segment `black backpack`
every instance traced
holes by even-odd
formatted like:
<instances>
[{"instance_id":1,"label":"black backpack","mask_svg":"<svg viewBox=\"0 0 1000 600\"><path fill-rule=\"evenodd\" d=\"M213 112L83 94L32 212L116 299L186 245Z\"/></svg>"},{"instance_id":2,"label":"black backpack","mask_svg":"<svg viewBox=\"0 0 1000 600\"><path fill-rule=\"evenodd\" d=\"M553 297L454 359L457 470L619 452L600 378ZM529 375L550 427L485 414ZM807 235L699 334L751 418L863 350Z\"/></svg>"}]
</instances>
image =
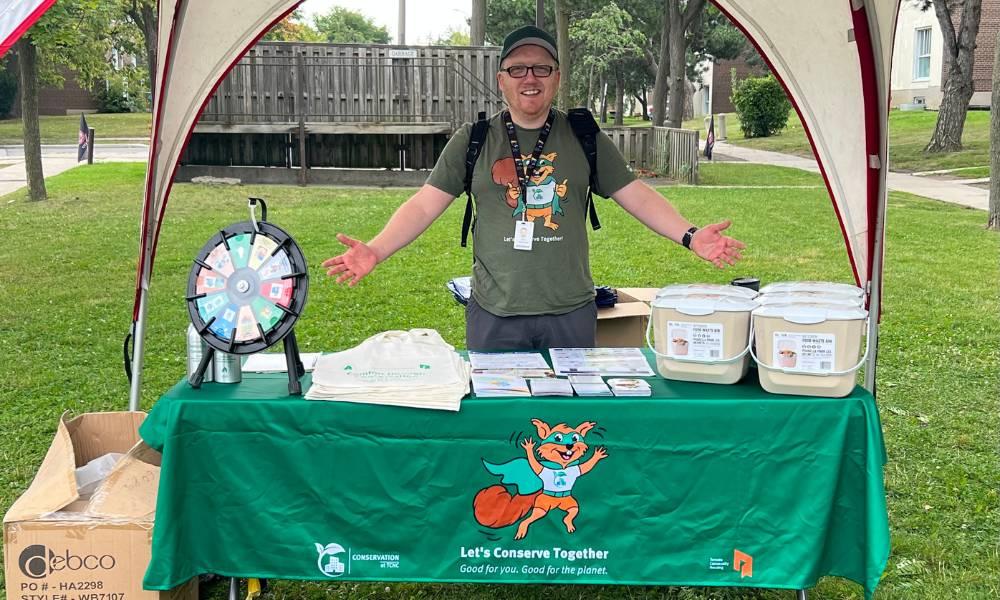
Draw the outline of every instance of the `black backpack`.
<instances>
[{"instance_id":1,"label":"black backpack","mask_svg":"<svg viewBox=\"0 0 1000 600\"><path fill-rule=\"evenodd\" d=\"M601 131L591 112L585 108L573 108L567 114L569 123L585 154L589 167L589 183L587 193L588 210L592 227L595 231L601 227L592 195L597 183L597 134ZM489 131L489 119L485 112L479 112L471 130L465 163L464 190L467 200L462 227L461 246L466 248L468 234L473 225L473 203L471 189L474 169Z\"/></svg>"}]
</instances>

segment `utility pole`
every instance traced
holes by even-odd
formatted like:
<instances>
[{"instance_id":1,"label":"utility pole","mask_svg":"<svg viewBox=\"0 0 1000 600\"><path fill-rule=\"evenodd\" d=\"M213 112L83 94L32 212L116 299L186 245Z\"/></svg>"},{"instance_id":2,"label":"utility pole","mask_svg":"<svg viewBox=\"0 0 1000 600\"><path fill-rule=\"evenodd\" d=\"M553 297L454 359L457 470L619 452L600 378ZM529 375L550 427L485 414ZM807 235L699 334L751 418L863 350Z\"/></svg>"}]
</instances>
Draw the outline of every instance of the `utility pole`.
<instances>
[{"instance_id":1,"label":"utility pole","mask_svg":"<svg viewBox=\"0 0 1000 600\"><path fill-rule=\"evenodd\" d=\"M486 0L472 0L471 31L471 45L476 46L483 46L485 43Z\"/></svg>"},{"instance_id":2,"label":"utility pole","mask_svg":"<svg viewBox=\"0 0 1000 600\"><path fill-rule=\"evenodd\" d=\"M405 4L406 6L405 0L398 0L398 35L397 44L401 45L405 45L405 22L406 18L405 15L406 11Z\"/></svg>"}]
</instances>

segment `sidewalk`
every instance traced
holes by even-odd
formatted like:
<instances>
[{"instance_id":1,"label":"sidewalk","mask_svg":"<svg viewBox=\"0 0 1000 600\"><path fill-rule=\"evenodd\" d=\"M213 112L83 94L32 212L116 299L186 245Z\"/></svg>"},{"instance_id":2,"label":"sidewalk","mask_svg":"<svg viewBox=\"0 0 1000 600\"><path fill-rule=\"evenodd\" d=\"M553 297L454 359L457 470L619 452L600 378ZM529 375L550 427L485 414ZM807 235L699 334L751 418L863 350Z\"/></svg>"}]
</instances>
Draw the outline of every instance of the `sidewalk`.
<instances>
[{"instance_id":1,"label":"sidewalk","mask_svg":"<svg viewBox=\"0 0 1000 600\"><path fill-rule=\"evenodd\" d=\"M887 179L888 190L903 192L954 204L987 211L989 191L961 181L944 181L889 171ZM724 141L717 141L712 152L722 158L728 158L739 161L788 167L819 173L819 169L815 160L781 153L752 149L729 144Z\"/></svg>"},{"instance_id":2,"label":"sidewalk","mask_svg":"<svg viewBox=\"0 0 1000 600\"><path fill-rule=\"evenodd\" d=\"M23 146L0 146L0 163L7 165L0 168L0 197L16 191L27 186ZM85 165L87 162L77 162L77 145L42 145L43 175L48 178L80 165ZM148 147L143 144L115 144L111 145L96 145L95 150L95 162L143 162L147 161Z\"/></svg>"}]
</instances>

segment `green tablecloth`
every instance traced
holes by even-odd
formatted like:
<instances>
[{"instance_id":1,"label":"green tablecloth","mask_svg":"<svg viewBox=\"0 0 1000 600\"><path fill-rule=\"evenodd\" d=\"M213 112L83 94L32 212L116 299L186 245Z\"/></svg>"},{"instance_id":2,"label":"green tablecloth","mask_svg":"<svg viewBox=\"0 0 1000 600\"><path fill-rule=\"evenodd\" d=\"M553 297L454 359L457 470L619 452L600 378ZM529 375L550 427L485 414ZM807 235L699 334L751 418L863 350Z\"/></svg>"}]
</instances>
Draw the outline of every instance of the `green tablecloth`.
<instances>
[{"instance_id":1,"label":"green tablecloth","mask_svg":"<svg viewBox=\"0 0 1000 600\"><path fill-rule=\"evenodd\" d=\"M139 431L146 442L163 453L151 562L143 583L147 589L165 590L201 573L281 579L691 585L808 588L824 575L842 576L862 584L870 596L878 582L890 550L883 481L884 449L878 414L872 396L860 387L843 399L767 395L753 380L730 387L652 380L653 398L466 398L459 413L288 398L285 375L245 375L241 385L206 384L198 391L181 382L159 400ZM609 456L577 479L569 497L546 497L554 504L579 503L572 534L568 532L557 507L531 525L524 539L514 540L516 526L491 529L476 522L472 503L478 491L501 483L483 464L499 464L526 456L518 441L529 435L539 442L533 418L553 425L597 423L585 436L586 460L602 445Z\"/></svg>"}]
</instances>

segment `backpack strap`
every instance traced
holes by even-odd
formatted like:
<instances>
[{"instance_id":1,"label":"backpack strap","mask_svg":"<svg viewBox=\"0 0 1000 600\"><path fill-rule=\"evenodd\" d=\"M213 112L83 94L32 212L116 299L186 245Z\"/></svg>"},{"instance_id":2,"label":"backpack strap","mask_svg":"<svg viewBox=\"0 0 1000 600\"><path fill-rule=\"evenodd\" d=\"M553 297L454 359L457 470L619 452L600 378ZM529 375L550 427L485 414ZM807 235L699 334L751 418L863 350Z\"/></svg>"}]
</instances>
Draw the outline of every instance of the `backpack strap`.
<instances>
[{"instance_id":1,"label":"backpack strap","mask_svg":"<svg viewBox=\"0 0 1000 600\"><path fill-rule=\"evenodd\" d=\"M592 194L597 188L597 136L600 132L600 128L590 111L585 108L572 108L567 114L570 125L584 152L589 166L589 182L587 197L589 216L593 231L601 228Z\"/></svg>"},{"instance_id":2,"label":"backpack strap","mask_svg":"<svg viewBox=\"0 0 1000 600\"><path fill-rule=\"evenodd\" d=\"M473 223L473 202L471 188L475 166L483 147L489 128L489 120L485 112L478 112L477 121L472 125L465 161L464 191L467 198L467 202L463 218L461 238L461 246L466 248L468 235Z\"/></svg>"}]
</instances>

